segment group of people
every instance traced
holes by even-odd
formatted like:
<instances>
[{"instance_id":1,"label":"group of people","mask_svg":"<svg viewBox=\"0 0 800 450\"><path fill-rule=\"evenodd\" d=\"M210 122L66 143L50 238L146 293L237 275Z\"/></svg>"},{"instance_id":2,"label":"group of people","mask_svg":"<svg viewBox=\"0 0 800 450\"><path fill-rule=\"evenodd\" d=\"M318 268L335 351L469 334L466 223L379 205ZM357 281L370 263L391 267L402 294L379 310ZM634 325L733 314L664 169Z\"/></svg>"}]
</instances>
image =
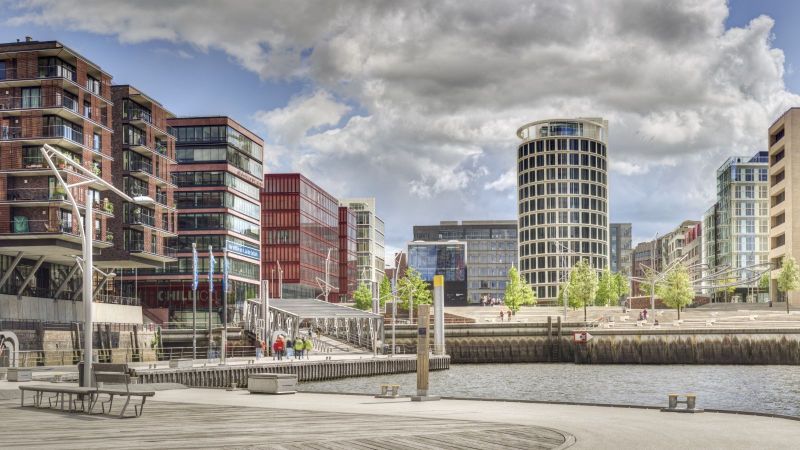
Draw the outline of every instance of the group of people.
<instances>
[{"instance_id":1,"label":"group of people","mask_svg":"<svg viewBox=\"0 0 800 450\"><path fill-rule=\"evenodd\" d=\"M638 320L641 321L647 321L648 319L648 311L646 308L639 312L639 316Z\"/></svg>"},{"instance_id":2,"label":"group of people","mask_svg":"<svg viewBox=\"0 0 800 450\"><path fill-rule=\"evenodd\" d=\"M500 314L500 321L503 322L505 317L510 323L512 316L516 315L515 314L512 310L505 311L501 309Z\"/></svg>"},{"instance_id":3,"label":"group of people","mask_svg":"<svg viewBox=\"0 0 800 450\"><path fill-rule=\"evenodd\" d=\"M313 349L312 338L298 337L293 340L291 339L284 340L284 336L279 336L272 345L273 355L273 359L282 360L285 355L288 358L302 359L305 353L306 359L310 359L310 354Z\"/></svg>"},{"instance_id":4,"label":"group of people","mask_svg":"<svg viewBox=\"0 0 800 450\"><path fill-rule=\"evenodd\" d=\"M490 298L482 297L481 300L481 305L484 306L490 306L501 305L502 303L501 299L495 298Z\"/></svg>"}]
</instances>

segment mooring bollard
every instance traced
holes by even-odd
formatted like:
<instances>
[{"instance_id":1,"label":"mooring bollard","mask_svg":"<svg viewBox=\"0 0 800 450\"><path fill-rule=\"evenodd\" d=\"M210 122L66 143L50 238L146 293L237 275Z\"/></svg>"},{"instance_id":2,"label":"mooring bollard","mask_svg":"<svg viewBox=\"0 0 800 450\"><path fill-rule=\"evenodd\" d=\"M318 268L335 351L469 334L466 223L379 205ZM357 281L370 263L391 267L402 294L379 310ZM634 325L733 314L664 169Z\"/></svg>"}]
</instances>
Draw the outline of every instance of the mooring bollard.
<instances>
[{"instance_id":1,"label":"mooring bollard","mask_svg":"<svg viewBox=\"0 0 800 450\"><path fill-rule=\"evenodd\" d=\"M703 410L696 407L696 394L668 394L668 407L660 409L663 412L675 412L694 413L703 412ZM678 404L685 404L687 408L678 408ZM683 400L679 399L684 396Z\"/></svg>"}]
</instances>

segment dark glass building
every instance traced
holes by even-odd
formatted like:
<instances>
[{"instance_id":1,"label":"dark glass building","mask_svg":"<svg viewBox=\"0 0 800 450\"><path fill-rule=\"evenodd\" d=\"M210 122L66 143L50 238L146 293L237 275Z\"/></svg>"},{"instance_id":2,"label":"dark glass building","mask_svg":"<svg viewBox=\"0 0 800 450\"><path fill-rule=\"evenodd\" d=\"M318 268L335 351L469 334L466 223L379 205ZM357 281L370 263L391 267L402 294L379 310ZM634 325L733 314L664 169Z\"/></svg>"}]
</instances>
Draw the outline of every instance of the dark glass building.
<instances>
[{"instance_id":1,"label":"dark glass building","mask_svg":"<svg viewBox=\"0 0 800 450\"><path fill-rule=\"evenodd\" d=\"M408 244L408 255L409 265L420 273L423 279L432 284L434 275L442 275L444 278L445 306L463 306L467 304L467 242L453 241L442 242L413 242Z\"/></svg>"},{"instance_id":2,"label":"dark glass building","mask_svg":"<svg viewBox=\"0 0 800 450\"><path fill-rule=\"evenodd\" d=\"M510 220L492 221L442 221L439 225L423 226L413 226L414 242L409 243L408 266L417 270L428 269L432 266L429 261L415 260L411 253L411 246L430 242L457 241L465 243L466 259L466 296L457 299L459 305L480 304L482 300L503 299L506 286L508 270L517 264L517 228L516 221ZM446 253L443 261L444 267L452 267ZM445 289L447 293L447 283Z\"/></svg>"}]
</instances>

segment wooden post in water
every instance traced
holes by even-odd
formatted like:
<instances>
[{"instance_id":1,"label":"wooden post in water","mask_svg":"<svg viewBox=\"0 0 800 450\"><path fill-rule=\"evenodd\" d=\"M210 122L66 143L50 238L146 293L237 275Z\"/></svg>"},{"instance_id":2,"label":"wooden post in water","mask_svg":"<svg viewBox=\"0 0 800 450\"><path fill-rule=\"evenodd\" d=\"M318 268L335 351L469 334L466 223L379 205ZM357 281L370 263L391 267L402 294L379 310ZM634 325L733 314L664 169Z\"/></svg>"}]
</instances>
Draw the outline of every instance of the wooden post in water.
<instances>
[{"instance_id":1,"label":"wooden post in water","mask_svg":"<svg viewBox=\"0 0 800 450\"><path fill-rule=\"evenodd\" d=\"M430 319L430 305L419 305L417 317L418 322L417 361L417 391L416 396L411 397L411 401L421 401L440 400L438 396L428 396L429 380L429 341Z\"/></svg>"}]
</instances>

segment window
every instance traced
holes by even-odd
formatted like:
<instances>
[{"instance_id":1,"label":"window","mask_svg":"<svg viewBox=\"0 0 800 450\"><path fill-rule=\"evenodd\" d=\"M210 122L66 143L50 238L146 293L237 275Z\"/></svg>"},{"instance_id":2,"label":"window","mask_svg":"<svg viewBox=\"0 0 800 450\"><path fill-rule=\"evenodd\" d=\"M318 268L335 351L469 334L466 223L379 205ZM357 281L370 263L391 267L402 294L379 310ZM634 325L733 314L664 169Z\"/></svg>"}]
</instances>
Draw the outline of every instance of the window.
<instances>
[{"instance_id":1,"label":"window","mask_svg":"<svg viewBox=\"0 0 800 450\"><path fill-rule=\"evenodd\" d=\"M22 108L37 108L41 107L41 92L40 88L36 87L37 88L22 88Z\"/></svg>"},{"instance_id":2,"label":"window","mask_svg":"<svg viewBox=\"0 0 800 450\"><path fill-rule=\"evenodd\" d=\"M77 79L75 67L56 57L40 57L38 60L38 78L47 78L58 77L65 78L74 82Z\"/></svg>"},{"instance_id":3,"label":"window","mask_svg":"<svg viewBox=\"0 0 800 450\"><path fill-rule=\"evenodd\" d=\"M91 76L87 76L86 87L86 89L93 93L97 95L100 95L101 89L101 85L100 81L95 78Z\"/></svg>"},{"instance_id":4,"label":"window","mask_svg":"<svg viewBox=\"0 0 800 450\"><path fill-rule=\"evenodd\" d=\"M83 111L83 115L88 118L92 120L92 111L91 102L88 101L84 101Z\"/></svg>"},{"instance_id":5,"label":"window","mask_svg":"<svg viewBox=\"0 0 800 450\"><path fill-rule=\"evenodd\" d=\"M97 151L101 151L102 145L102 139L100 134L94 132L93 137L93 147L92 145L93 150Z\"/></svg>"}]
</instances>

